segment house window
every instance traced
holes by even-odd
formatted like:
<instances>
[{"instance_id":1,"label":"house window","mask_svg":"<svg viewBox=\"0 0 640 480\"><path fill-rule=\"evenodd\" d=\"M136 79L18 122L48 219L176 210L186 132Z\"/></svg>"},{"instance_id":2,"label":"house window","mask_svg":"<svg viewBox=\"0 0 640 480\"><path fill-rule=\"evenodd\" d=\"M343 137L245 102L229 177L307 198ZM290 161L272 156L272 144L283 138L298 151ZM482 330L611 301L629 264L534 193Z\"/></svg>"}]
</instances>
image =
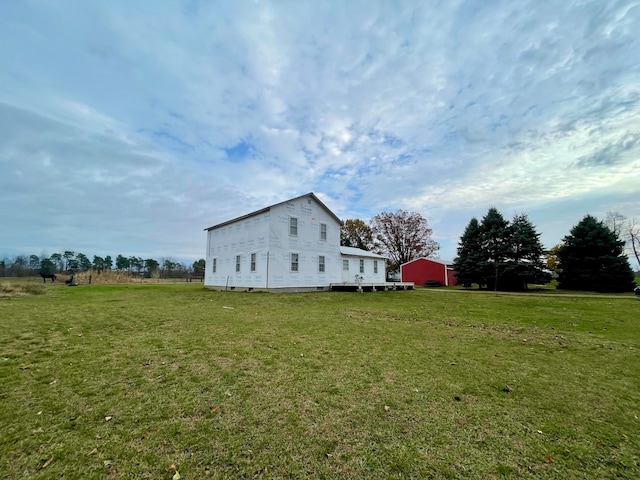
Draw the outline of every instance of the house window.
<instances>
[{"instance_id":1,"label":"house window","mask_svg":"<svg viewBox=\"0 0 640 480\"><path fill-rule=\"evenodd\" d=\"M213 258L212 261L212 273L217 273L217 258Z\"/></svg>"},{"instance_id":2,"label":"house window","mask_svg":"<svg viewBox=\"0 0 640 480\"><path fill-rule=\"evenodd\" d=\"M251 255L251 259L250 268L251 272L255 272L256 270L256 253L252 253Z\"/></svg>"},{"instance_id":3,"label":"house window","mask_svg":"<svg viewBox=\"0 0 640 480\"><path fill-rule=\"evenodd\" d=\"M299 255L296 253L291 253L291 258L290 256L291 261L291 265L290 266L291 272L298 272L299 270Z\"/></svg>"},{"instance_id":4,"label":"house window","mask_svg":"<svg viewBox=\"0 0 640 480\"><path fill-rule=\"evenodd\" d=\"M289 217L289 234L293 236L297 236L298 234L298 219L295 217Z\"/></svg>"},{"instance_id":5,"label":"house window","mask_svg":"<svg viewBox=\"0 0 640 480\"><path fill-rule=\"evenodd\" d=\"M320 240L326 240L327 238L327 225L324 223L320 223Z\"/></svg>"},{"instance_id":6,"label":"house window","mask_svg":"<svg viewBox=\"0 0 640 480\"><path fill-rule=\"evenodd\" d=\"M320 273L324 273L325 271L325 256L319 256L318 259L318 270Z\"/></svg>"},{"instance_id":7,"label":"house window","mask_svg":"<svg viewBox=\"0 0 640 480\"><path fill-rule=\"evenodd\" d=\"M241 256L239 255L237 255L236 258L236 262L235 269L236 273L239 273L240 271L241 260Z\"/></svg>"},{"instance_id":8,"label":"house window","mask_svg":"<svg viewBox=\"0 0 640 480\"><path fill-rule=\"evenodd\" d=\"M359 270L361 274L364 273L364 259L360 259L359 262Z\"/></svg>"},{"instance_id":9,"label":"house window","mask_svg":"<svg viewBox=\"0 0 640 480\"><path fill-rule=\"evenodd\" d=\"M343 271L349 271L349 260L345 260L347 259L343 260Z\"/></svg>"},{"instance_id":10,"label":"house window","mask_svg":"<svg viewBox=\"0 0 640 480\"><path fill-rule=\"evenodd\" d=\"M374 274L377 274L378 272L378 261L376 260L375 259L373 263L374 269Z\"/></svg>"}]
</instances>

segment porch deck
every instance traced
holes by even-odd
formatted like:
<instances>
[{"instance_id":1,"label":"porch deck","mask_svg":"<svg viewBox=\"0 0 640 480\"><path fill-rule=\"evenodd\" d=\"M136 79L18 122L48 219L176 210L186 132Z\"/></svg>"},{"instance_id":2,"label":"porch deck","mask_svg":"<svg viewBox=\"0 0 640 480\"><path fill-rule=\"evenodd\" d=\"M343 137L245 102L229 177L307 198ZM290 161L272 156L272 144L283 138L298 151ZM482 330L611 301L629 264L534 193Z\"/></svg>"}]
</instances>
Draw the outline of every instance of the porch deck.
<instances>
[{"instance_id":1,"label":"porch deck","mask_svg":"<svg viewBox=\"0 0 640 480\"><path fill-rule=\"evenodd\" d=\"M370 291L374 292L378 291L399 290L414 290L414 282L377 282L373 283L361 282L342 282L340 283L331 283L329 289L333 291L359 291L357 292Z\"/></svg>"}]
</instances>

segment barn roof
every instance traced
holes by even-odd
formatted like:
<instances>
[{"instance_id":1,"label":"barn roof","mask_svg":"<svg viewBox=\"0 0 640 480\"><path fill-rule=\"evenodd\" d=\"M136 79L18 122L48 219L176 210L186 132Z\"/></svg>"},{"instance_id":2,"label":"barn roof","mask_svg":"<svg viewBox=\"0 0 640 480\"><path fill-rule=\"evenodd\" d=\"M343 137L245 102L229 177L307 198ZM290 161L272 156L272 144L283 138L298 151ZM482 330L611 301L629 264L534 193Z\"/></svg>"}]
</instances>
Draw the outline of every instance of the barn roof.
<instances>
[{"instance_id":1,"label":"barn roof","mask_svg":"<svg viewBox=\"0 0 640 480\"><path fill-rule=\"evenodd\" d=\"M300 199L309 197L313 199L341 225L342 225L342 221L312 192L290 199L275 204L250 213L241 216L209 227L203 230L208 231L218 228L264 213L270 211L270 209L288 202L292 202Z\"/></svg>"},{"instance_id":2,"label":"barn roof","mask_svg":"<svg viewBox=\"0 0 640 480\"><path fill-rule=\"evenodd\" d=\"M401 265L402 266L413 263L419 261L427 261L444 265L449 266L447 267L453 266L453 262L437 259L426 257L421 257L414 259Z\"/></svg>"}]
</instances>

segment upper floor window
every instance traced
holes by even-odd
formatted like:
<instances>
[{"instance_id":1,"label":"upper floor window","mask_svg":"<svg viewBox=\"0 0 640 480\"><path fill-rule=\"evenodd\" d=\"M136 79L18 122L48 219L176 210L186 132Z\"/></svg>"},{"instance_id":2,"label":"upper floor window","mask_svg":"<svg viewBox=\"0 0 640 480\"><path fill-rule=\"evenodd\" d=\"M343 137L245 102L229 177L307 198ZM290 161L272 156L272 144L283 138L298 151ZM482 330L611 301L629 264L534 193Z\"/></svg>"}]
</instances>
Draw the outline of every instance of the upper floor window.
<instances>
[{"instance_id":1,"label":"upper floor window","mask_svg":"<svg viewBox=\"0 0 640 480\"><path fill-rule=\"evenodd\" d=\"M320 223L320 240L327 240L327 224L323 223Z\"/></svg>"},{"instance_id":2,"label":"upper floor window","mask_svg":"<svg viewBox=\"0 0 640 480\"><path fill-rule=\"evenodd\" d=\"M291 272L298 272L299 270L299 255L296 253L291 253L291 254L290 258L291 262L290 266Z\"/></svg>"},{"instance_id":3,"label":"upper floor window","mask_svg":"<svg viewBox=\"0 0 640 480\"><path fill-rule=\"evenodd\" d=\"M318 270L320 273L324 273L325 271L325 256L322 256L322 255L318 257Z\"/></svg>"},{"instance_id":4,"label":"upper floor window","mask_svg":"<svg viewBox=\"0 0 640 480\"><path fill-rule=\"evenodd\" d=\"M252 253L251 256L250 268L251 272L255 272L256 270L256 253Z\"/></svg>"},{"instance_id":5,"label":"upper floor window","mask_svg":"<svg viewBox=\"0 0 640 480\"><path fill-rule=\"evenodd\" d=\"M364 259L360 259L359 262L359 271L360 273L364 273Z\"/></svg>"},{"instance_id":6,"label":"upper floor window","mask_svg":"<svg viewBox=\"0 0 640 480\"><path fill-rule=\"evenodd\" d=\"M295 236L299 235L298 234L298 219L295 217L289 217L289 234Z\"/></svg>"},{"instance_id":7,"label":"upper floor window","mask_svg":"<svg viewBox=\"0 0 640 480\"><path fill-rule=\"evenodd\" d=\"M240 272L241 260L241 256L239 255L236 256L236 260L235 269L236 273L238 273Z\"/></svg>"}]
</instances>

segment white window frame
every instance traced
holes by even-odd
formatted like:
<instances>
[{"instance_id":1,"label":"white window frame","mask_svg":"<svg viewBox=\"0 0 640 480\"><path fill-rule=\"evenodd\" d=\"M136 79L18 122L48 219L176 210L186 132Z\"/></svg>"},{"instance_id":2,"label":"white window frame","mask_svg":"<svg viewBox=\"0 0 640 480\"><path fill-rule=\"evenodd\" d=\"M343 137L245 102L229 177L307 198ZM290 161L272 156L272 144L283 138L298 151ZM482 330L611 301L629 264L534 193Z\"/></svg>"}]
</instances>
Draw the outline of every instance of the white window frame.
<instances>
[{"instance_id":1,"label":"white window frame","mask_svg":"<svg viewBox=\"0 0 640 480\"><path fill-rule=\"evenodd\" d=\"M235 270L236 273L240 273L241 271L241 255L236 255L236 259Z\"/></svg>"},{"instance_id":2,"label":"white window frame","mask_svg":"<svg viewBox=\"0 0 640 480\"><path fill-rule=\"evenodd\" d=\"M213 258L212 259L212 272L213 274L217 273L217 258L215 257Z\"/></svg>"},{"instance_id":3,"label":"white window frame","mask_svg":"<svg viewBox=\"0 0 640 480\"><path fill-rule=\"evenodd\" d=\"M378 261L376 260L374 260L373 263L374 274L378 274Z\"/></svg>"},{"instance_id":4,"label":"white window frame","mask_svg":"<svg viewBox=\"0 0 640 480\"><path fill-rule=\"evenodd\" d=\"M256 272L256 262L257 254L255 253L251 253L250 260L250 271L252 272Z\"/></svg>"},{"instance_id":5,"label":"white window frame","mask_svg":"<svg viewBox=\"0 0 640 480\"><path fill-rule=\"evenodd\" d=\"M318 258L318 272L321 273L325 273L326 270L325 257L324 255L319 255Z\"/></svg>"},{"instance_id":6,"label":"white window frame","mask_svg":"<svg viewBox=\"0 0 640 480\"><path fill-rule=\"evenodd\" d=\"M343 271L349 271L349 260L347 259L343 259Z\"/></svg>"},{"instance_id":7,"label":"white window frame","mask_svg":"<svg viewBox=\"0 0 640 480\"><path fill-rule=\"evenodd\" d=\"M299 254L294 252L290 253L290 271L294 273L298 273L299 271Z\"/></svg>"},{"instance_id":8,"label":"white window frame","mask_svg":"<svg viewBox=\"0 0 640 480\"><path fill-rule=\"evenodd\" d=\"M298 236L298 218L293 216L289 216L289 235L292 236Z\"/></svg>"},{"instance_id":9,"label":"white window frame","mask_svg":"<svg viewBox=\"0 0 640 480\"><path fill-rule=\"evenodd\" d=\"M359 270L360 274L363 274L364 272L364 259L360 259L359 262Z\"/></svg>"},{"instance_id":10,"label":"white window frame","mask_svg":"<svg viewBox=\"0 0 640 480\"><path fill-rule=\"evenodd\" d=\"M327 239L327 224L325 223L320 223L320 240L322 241L326 241Z\"/></svg>"}]
</instances>

